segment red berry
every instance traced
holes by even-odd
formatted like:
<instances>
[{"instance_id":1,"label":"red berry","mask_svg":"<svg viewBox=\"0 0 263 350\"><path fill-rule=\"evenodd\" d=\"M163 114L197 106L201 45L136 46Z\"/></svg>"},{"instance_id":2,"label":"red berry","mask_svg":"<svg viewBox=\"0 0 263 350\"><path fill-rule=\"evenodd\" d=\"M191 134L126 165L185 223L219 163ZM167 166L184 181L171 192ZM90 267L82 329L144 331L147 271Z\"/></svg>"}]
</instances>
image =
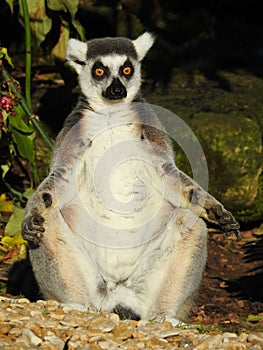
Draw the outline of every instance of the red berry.
<instances>
[{"instance_id":1,"label":"red berry","mask_svg":"<svg viewBox=\"0 0 263 350\"><path fill-rule=\"evenodd\" d=\"M9 96L2 96L0 100L0 106L5 110L8 112L13 109L14 105L13 107L13 101L11 97Z\"/></svg>"}]
</instances>

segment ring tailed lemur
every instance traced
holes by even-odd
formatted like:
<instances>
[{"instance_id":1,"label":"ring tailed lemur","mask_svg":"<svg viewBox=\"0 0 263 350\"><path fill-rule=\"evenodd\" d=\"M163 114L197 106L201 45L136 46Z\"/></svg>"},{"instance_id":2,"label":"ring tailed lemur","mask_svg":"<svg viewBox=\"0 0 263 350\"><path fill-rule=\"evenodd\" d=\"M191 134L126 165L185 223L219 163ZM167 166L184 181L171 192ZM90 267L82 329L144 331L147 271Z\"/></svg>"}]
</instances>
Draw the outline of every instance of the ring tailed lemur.
<instances>
[{"instance_id":1,"label":"ring tailed lemur","mask_svg":"<svg viewBox=\"0 0 263 350\"><path fill-rule=\"evenodd\" d=\"M198 288L206 261L206 249L207 229L205 220L219 224L225 233L239 235L239 226L232 215L214 198L175 166L172 147L163 127L151 107L143 103L139 95L141 80L141 62L155 40L147 31L135 40L124 38L106 38L90 40L86 43L73 39L68 40L67 60L79 75L81 94L78 103L66 120L63 128L57 138L49 174L28 202L22 228L23 238L28 240L30 258L36 278L44 297L86 308L104 309L118 313L121 318L148 319L154 317L184 319L193 296Z\"/></svg>"}]
</instances>

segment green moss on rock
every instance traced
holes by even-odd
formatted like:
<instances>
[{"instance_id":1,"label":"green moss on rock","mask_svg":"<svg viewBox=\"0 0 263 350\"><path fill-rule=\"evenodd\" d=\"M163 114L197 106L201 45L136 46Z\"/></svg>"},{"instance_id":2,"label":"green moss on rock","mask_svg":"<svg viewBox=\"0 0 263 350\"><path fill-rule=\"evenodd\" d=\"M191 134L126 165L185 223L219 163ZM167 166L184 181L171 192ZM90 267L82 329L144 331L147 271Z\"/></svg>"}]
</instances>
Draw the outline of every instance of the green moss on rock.
<instances>
[{"instance_id":1,"label":"green moss on rock","mask_svg":"<svg viewBox=\"0 0 263 350\"><path fill-rule=\"evenodd\" d=\"M253 203L250 207L246 208L242 208L242 209L235 212L235 216L238 221L241 222L245 223L252 222L262 222L263 212L263 175L262 173L259 177L258 193Z\"/></svg>"},{"instance_id":2,"label":"green moss on rock","mask_svg":"<svg viewBox=\"0 0 263 350\"><path fill-rule=\"evenodd\" d=\"M200 141L206 154L210 177L209 182L209 188L210 192L223 202L230 210L236 211L242 208L249 208L253 203L258 193L259 183L259 176L262 171L262 155L261 132L257 123L251 118L231 114L199 113L194 115L190 123L193 129Z\"/></svg>"}]
</instances>

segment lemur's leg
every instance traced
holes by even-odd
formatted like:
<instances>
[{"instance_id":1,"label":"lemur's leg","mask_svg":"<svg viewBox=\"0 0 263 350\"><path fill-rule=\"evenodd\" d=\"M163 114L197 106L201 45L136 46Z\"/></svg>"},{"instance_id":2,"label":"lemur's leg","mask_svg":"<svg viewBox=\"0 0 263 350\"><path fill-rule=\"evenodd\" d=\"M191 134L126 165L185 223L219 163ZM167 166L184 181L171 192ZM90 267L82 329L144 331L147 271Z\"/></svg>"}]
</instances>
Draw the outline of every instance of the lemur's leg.
<instances>
[{"instance_id":1,"label":"lemur's leg","mask_svg":"<svg viewBox=\"0 0 263 350\"><path fill-rule=\"evenodd\" d=\"M234 234L239 240L240 238L239 225L232 214L224 208L222 204L206 191L185 174L176 168L174 164L169 162L162 165L162 169L164 172L164 180L166 188L166 195L171 203L173 203L173 194L174 194L180 190L182 194L182 204L189 208L194 213L204 219L220 226L226 236ZM175 203L176 206L179 203Z\"/></svg>"},{"instance_id":2,"label":"lemur's leg","mask_svg":"<svg viewBox=\"0 0 263 350\"><path fill-rule=\"evenodd\" d=\"M186 208L178 207L176 214L169 222L164 231L158 237L156 243L157 249L149 249L150 254L146 254L143 261L130 277L128 282L135 291L138 298L136 313L143 319L149 319L157 317L159 321L167 319L175 325L179 321L187 322L187 315L192 306L193 297L199 286L206 261L207 229L206 225L203 219L195 215L190 209ZM182 224L187 216L187 219L183 228ZM154 240L152 242L146 244L155 244ZM138 285L142 286L138 291Z\"/></svg>"},{"instance_id":3,"label":"lemur's leg","mask_svg":"<svg viewBox=\"0 0 263 350\"><path fill-rule=\"evenodd\" d=\"M207 229L203 220L195 217L194 213L187 213L187 211L179 208L175 220L171 224L171 229L174 233L174 237L171 243L173 246L173 250L167 258L167 262L163 267L163 271L159 272L162 277L159 292L155 301L156 314L161 318L163 316L169 321L176 325L178 321L188 322L190 311L194 303L194 296L200 284L207 257ZM185 215L189 215L189 221L195 222L189 226L184 232L180 231L180 219L183 219Z\"/></svg>"}]
</instances>

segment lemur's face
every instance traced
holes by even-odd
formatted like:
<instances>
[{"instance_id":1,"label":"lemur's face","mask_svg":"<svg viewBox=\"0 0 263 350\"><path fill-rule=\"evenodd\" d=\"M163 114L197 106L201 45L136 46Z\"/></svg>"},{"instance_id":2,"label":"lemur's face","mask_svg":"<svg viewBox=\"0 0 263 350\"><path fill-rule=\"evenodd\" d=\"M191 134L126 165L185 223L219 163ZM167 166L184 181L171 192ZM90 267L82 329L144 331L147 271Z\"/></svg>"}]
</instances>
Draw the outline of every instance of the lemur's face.
<instances>
[{"instance_id":1,"label":"lemur's face","mask_svg":"<svg viewBox=\"0 0 263 350\"><path fill-rule=\"evenodd\" d=\"M74 39L69 40L67 51L67 58L70 64L75 68L79 75L79 81L82 92L87 98L91 106L95 111L103 108L110 104L115 104L121 102L132 102L138 93L141 85L141 61L153 43L153 38L150 33L145 33L133 41L125 38L110 38L96 39L83 43Z\"/></svg>"},{"instance_id":2,"label":"lemur's face","mask_svg":"<svg viewBox=\"0 0 263 350\"><path fill-rule=\"evenodd\" d=\"M103 104L116 103L124 100L128 102L132 101L138 92L140 88L141 75L140 74L140 63L131 57L124 55L111 54L113 55L99 56L94 59L87 60L79 77L82 92L86 95L89 101L98 108L103 107Z\"/></svg>"}]
</instances>

